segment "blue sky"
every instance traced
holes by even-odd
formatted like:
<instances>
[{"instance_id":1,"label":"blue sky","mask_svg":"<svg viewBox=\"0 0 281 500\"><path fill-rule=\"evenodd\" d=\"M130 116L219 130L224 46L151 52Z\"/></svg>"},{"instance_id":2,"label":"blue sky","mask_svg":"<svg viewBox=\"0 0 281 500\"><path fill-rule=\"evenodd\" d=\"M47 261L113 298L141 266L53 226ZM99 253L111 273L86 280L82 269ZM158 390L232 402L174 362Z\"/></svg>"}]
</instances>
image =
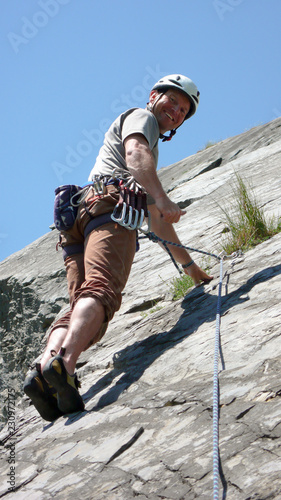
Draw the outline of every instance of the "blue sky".
<instances>
[{"instance_id":1,"label":"blue sky","mask_svg":"<svg viewBox=\"0 0 281 500\"><path fill-rule=\"evenodd\" d=\"M48 232L53 219L54 188L62 184L84 184L95 161L106 129L119 113L132 106L145 107L150 88L164 74L183 73L195 81L201 93L201 100L198 112L178 132L171 142L160 144L159 168L176 162L203 149L208 141L218 141L243 132L257 125L268 122L281 114L280 34L281 0L179 0L175 2L160 0L136 2L129 0L105 0L101 2L90 0L34 0L6 2L2 0L0 24L1 43L0 48L2 72L1 79L1 163L2 213L0 229L0 261Z\"/></svg>"}]
</instances>

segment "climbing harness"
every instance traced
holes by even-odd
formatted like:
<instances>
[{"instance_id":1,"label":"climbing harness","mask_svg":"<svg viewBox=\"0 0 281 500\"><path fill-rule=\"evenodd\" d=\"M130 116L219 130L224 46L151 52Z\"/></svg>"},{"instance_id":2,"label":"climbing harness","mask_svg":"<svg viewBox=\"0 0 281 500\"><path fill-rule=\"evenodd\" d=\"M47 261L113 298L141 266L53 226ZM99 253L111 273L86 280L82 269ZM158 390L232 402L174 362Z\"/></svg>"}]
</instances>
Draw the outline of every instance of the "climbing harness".
<instances>
[{"instance_id":1,"label":"climbing harness","mask_svg":"<svg viewBox=\"0 0 281 500\"><path fill-rule=\"evenodd\" d=\"M141 185L136 182L129 172L116 168L111 175L97 175L93 177L92 181L82 187L75 185L67 185L59 186L55 191L54 216L55 227L60 231L67 231L73 227L77 216L79 205L85 200L91 189L95 197L100 198L107 193L107 186L112 185L118 189L119 193L119 199L112 212L105 213L94 217L84 203L85 212L89 215L90 219L84 230L84 238L86 238L90 232L107 223L115 222L129 230L136 230L136 252L139 248L138 235L137 229L141 229L144 234L150 232L150 214L147 208L146 194ZM60 233L56 249L60 246L63 251L63 259L77 253L83 253L84 249L84 244L74 244L62 246L62 237Z\"/></svg>"},{"instance_id":2,"label":"climbing harness","mask_svg":"<svg viewBox=\"0 0 281 500\"><path fill-rule=\"evenodd\" d=\"M220 333L222 284L224 278L228 273L223 274L223 260L227 257L223 252L219 255L168 241L159 237L152 232L145 234L151 241L161 243L167 250L175 266L181 275L182 273L169 250L167 245L171 245L175 246L216 258L220 263L220 274L218 290L218 295L216 315L215 337L214 348L214 358L213 381L213 500L219 500L219 482L220 470L219 447L219 369L218 369L221 350ZM238 252L231 255L232 261L230 266L233 266L237 258L242 254ZM224 370L224 364L222 359L222 370Z\"/></svg>"},{"instance_id":3,"label":"climbing harness","mask_svg":"<svg viewBox=\"0 0 281 500\"><path fill-rule=\"evenodd\" d=\"M91 189L93 190L95 196L99 197L106 194L106 186L113 185L119 189L119 199L111 215L111 220L130 230L136 230L140 229L144 234L149 233L151 224L150 218L150 214L147 207L146 193L129 172L116 168L113 172L111 176L100 175L96 175L91 182L82 187L75 185L66 185L60 186L55 190L54 219L55 227L60 231L66 231L72 228L76 219L79 205L83 202Z\"/></svg>"}]
</instances>

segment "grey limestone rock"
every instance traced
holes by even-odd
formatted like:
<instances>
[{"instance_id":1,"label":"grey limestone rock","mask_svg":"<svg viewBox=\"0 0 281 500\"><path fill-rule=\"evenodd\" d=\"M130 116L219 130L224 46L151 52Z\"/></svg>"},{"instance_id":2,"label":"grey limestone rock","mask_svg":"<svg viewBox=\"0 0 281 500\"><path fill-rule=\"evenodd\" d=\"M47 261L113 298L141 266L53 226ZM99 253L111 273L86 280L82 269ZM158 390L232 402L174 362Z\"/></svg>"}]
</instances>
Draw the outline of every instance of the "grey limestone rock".
<instances>
[{"instance_id":1,"label":"grey limestone rock","mask_svg":"<svg viewBox=\"0 0 281 500\"><path fill-rule=\"evenodd\" d=\"M170 281L178 272L166 253L148 239L142 239L123 298L123 303L102 340L81 355L77 366L86 408L85 412L62 417L51 425L43 421L21 391L21 384L29 365L40 353L42 342L51 323L67 304L67 291L61 255L54 250L57 234L53 231L1 263L1 397L7 417L8 388L14 388L17 395L13 426L6 424L0 434L1 448L0 497L36 500L55 498L60 500L76 498L113 500L150 499L212 499L213 483L212 461L213 449L213 376L214 348L219 282L219 262L213 258L208 259L214 279L210 284L191 290L182 301L171 302ZM224 261L220 328L221 354L219 367L220 407L219 411L220 497L235 500L281 499L281 355L280 299L281 279L281 233L248 252ZM224 229L219 206L231 202L231 186L236 172L250 180L267 216L280 217L281 118L213 146L159 172L162 182L173 200L186 208L186 214L176 226L183 243L197 249L219 253ZM8 480L14 452L16 492L10 492ZM192 256L199 264L207 258L191 251Z\"/></svg>"}]
</instances>

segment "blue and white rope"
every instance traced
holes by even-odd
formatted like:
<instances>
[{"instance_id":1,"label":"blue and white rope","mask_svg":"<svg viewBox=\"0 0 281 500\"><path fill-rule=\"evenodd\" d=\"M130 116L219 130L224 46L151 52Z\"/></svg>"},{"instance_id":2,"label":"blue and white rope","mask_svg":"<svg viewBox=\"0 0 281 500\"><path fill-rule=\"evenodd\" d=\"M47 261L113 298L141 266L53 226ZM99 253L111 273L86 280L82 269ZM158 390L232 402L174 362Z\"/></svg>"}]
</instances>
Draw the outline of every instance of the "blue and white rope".
<instances>
[{"instance_id":1,"label":"blue and white rope","mask_svg":"<svg viewBox=\"0 0 281 500\"><path fill-rule=\"evenodd\" d=\"M218 370L220 347L220 330L221 308L221 296L223 277L223 258L212 253L175 243L164 240L153 233L150 232L144 235L154 242L160 242L164 245L176 268L181 272L176 262L168 248L167 245L172 245L213 257L220 261L220 278L219 282L217 306L216 317L215 339L214 356L213 388L213 500L219 500L219 374Z\"/></svg>"},{"instance_id":2,"label":"blue and white rope","mask_svg":"<svg viewBox=\"0 0 281 500\"><path fill-rule=\"evenodd\" d=\"M158 243L156 242L161 242L166 248L166 245L170 245L182 248L209 256L213 257L220 261L221 257L215 254L201 250L197 249L191 247L176 243L165 240L159 237L154 233L152 232L148 232L150 233L144 233L146 237L147 237L152 241ZM174 259L172 257L172 259L174 263ZM170 252L169 253L171 256Z\"/></svg>"},{"instance_id":3,"label":"blue and white rope","mask_svg":"<svg viewBox=\"0 0 281 500\"><path fill-rule=\"evenodd\" d=\"M215 338L214 359L213 386L213 500L219 500L219 378L218 365L219 361L220 341L220 329L221 307L221 295L223 276L223 259L220 259L220 277L218 293L216 320Z\"/></svg>"}]
</instances>

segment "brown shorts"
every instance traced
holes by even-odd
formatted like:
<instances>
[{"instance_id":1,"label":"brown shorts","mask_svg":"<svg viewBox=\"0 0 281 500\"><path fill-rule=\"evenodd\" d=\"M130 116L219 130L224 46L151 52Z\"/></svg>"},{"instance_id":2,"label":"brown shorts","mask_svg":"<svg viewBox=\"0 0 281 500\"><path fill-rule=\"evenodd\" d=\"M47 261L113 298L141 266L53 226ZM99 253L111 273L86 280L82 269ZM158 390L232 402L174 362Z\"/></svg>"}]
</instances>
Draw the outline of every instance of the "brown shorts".
<instances>
[{"instance_id":1,"label":"brown shorts","mask_svg":"<svg viewBox=\"0 0 281 500\"><path fill-rule=\"evenodd\" d=\"M61 232L61 245L66 253L70 253L65 259L68 288L71 310L67 313L54 324L51 333L57 327L68 327L71 315L71 311L77 301L82 297L95 297L103 304L105 311L105 322L99 334L99 339L104 335L107 325L121 305L121 294L127 282L136 250L136 231L129 230L112 221L102 225L93 230L85 237L84 234L87 230L87 226L92 219L103 214L112 212L118 200L118 190L112 186L108 186L106 195L96 196L91 191L79 208L77 218L74 225L70 230Z\"/></svg>"}]
</instances>

